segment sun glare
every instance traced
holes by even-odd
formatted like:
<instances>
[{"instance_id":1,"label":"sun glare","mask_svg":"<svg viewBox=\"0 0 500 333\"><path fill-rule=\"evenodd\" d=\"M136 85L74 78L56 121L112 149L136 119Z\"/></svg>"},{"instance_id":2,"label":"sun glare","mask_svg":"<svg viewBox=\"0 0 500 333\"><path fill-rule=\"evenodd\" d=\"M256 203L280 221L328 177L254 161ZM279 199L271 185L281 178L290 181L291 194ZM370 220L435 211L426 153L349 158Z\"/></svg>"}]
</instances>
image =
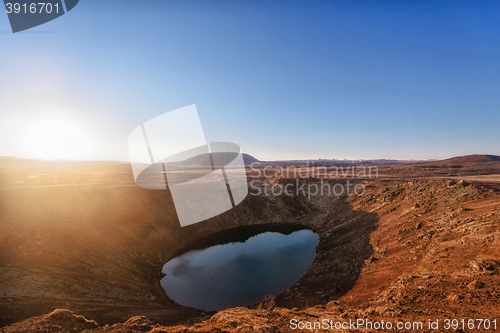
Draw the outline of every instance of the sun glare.
<instances>
[{"instance_id":1,"label":"sun glare","mask_svg":"<svg viewBox=\"0 0 500 333\"><path fill-rule=\"evenodd\" d=\"M23 136L22 141L24 148L31 154L39 158L48 160L59 159L66 159L70 160L79 159L89 154L93 149L92 143L85 132L79 127L74 124L65 121L57 120L50 120L39 123L27 128Z\"/></svg>"}]
</instances>

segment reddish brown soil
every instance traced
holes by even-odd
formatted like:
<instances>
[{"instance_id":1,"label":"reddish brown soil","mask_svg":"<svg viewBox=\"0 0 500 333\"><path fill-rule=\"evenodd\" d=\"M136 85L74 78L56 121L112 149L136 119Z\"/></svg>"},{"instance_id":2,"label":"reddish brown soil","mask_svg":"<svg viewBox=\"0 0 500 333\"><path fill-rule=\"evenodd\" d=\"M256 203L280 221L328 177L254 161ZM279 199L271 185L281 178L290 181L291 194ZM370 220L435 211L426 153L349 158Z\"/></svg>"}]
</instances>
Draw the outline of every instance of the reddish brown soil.
<instances>
[{"instance_id":1,"label":"reddish brown soil","mask_svg":"<svg viewBox=\"0 0 500 333\"><path fill-rule=\"evenodd\" d=\"M210 220L181 229L178 225L170 198L160 191L143 190L135 187L128 167L117 163L76 165L72 164L27 167L20 161L1 169L0 274L0 318L3 332L58 332L62 331L111 332L151 331L158 332L290 332L290 319L316 321L326 318L337 321L361 318L390 321L467 318L500 319L500 183L473 179L479 175L489 175L494 179L500 172L499 161L465 163L460 167L441 167L407 164L379 166L379 178L358 180L366 184L366 194L339 197L325 195L308 198L301 196L258 197L250 196L234 210ZM159 285L161 267L178 250L205 236L235 226L266 223L299 223L310 227L320 234L317 258L305 277L276 300L256 307L230 309L214 314L183 308L168 300ZM284 176L274 177L257 181L279 187L296 180ZM327 176L312 172L303 182L316 183ZM342 180L326 180L334 183Z\"/></svg>"}]
</instances>

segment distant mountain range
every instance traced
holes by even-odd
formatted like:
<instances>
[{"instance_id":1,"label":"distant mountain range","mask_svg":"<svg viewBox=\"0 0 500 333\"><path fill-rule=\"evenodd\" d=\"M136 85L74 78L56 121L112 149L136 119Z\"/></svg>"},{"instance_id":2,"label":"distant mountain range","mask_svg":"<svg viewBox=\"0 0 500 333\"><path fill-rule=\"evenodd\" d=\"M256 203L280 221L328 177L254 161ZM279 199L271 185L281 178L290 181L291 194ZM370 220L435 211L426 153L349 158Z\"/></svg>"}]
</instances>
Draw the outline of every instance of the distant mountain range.
<instances>
[{"instance_id":1,"label":"distant mountain range","mask_svg":"<svg viewBox=\"0 0 500 333\"><path fill-rule=\"evenodd\" d=\"M437 164L455 164L459 165L470 164L487 163L496 162L500 162L500 156L494 155L467 155L463 156L455 157L449 159L441 160L434 163Z\"/></svg>"},{"instance_id":2,"label":"distant mountain range","mask_svg":"<svg viewBox=\"0 0 500 333\"><path fill-rule=\"evenodd\" d=\"M390 164L417 163L423 165L429 164L436 165L462 165L473 164L496 163L500 162L500 156L494 155L479 154L460 156L442 160L405 160L383 159L355 160L320 159L288 160L262 161L247 153L242 153L244 164L249 167L252 163L259 163L258 166L275 165L288 165L303 166L307 165L314 166L356 165L379 165ZM67 164L72 163L79 164L84 163L88 164L99 163L124 163L117 161L69 161L59 160L55 161L31 160L5 156L0 156L0 167L21 167L46 166L50 165L54 162ZM207 154L200 154L179 162L170 162L174 165L183 166L198 167L207 165ZM235 153L225 152L212 153L212 158L221 164L226 164L232 161L235 157Z\"/></svg>"},{"instance_id":3,"label":"distant mountain range","mask_svg":"<svg viewBox=\"0 0 500 333\"><path fill-rule=\"evenodd\" d=\"M403 160L385 159L355 160L320 159L314 160L310 159L298 160L287 160L261 161L249 154L243 153L243 159L246 166L249 166L253 163L258 163L257 166L276 165L297 165L323 166L346 165L384 165L389 164L418 163L422 164L431 163L434 165L458 165L478 163L500 162L500 156L492 155L471 155L461 156L443 160ZM175 165L195 167L206 166L208 160L206 154L200 154L183 161L171 163ZM213 158L223 164L227 164L234 159L235 154L227 152L212 153Z\"/></svg>"},{"instance_id":4,"label":"distant mountain range","mask_svg":"<svg viewBox=\"0 0 500 333\"><path fill-rule=\"evenodd\" d=\"M208 166L209 161L208 154L200 154L181 161L174 162L170 162L167 164L178 166L184 166L197 167ZM226 152L216 152L211 154L213 160L220 164L225 165L229 163L236 157L236 153ZM255 162L259 162L256 158L246 153L242 153L244 164L248 166Z\"/></svg>"}]
</instances>

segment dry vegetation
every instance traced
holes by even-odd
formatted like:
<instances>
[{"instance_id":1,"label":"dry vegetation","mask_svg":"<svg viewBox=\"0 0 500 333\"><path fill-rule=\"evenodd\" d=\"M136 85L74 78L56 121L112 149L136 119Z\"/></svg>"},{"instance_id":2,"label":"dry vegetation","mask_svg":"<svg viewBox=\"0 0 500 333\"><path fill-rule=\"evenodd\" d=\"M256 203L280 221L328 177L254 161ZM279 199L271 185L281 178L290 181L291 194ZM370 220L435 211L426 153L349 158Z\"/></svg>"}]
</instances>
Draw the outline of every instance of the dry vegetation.
<instances>
[{"instance_id":1,"label":"dry vegetation","mask_svg":"<svg viewBox=\"0 0 500 333\"><path fill-rule=\"evenodd\" d=\"M500 172L499 161L468 161L433 163L441 167L409 164L379 166L380 178L365 179L366 193L361 196L316 196L309 200L301 196L257 197L250 196L236 209L208 221L183 228L178 227L171 200L164 192L143 190L135 187L128 167L120 164L50 165L28 167L21 161L4 163L1 171L0 272L0 318L3 332L288 332L290 318L313 321L323 318L338 320L362 318L391 320L422 320L444 318L500 318L500 184L494 181ZM221 230L241 225L253 225L267 223L299 223L310 227L320 234L317 258L304 278L282 295L252 307L239 307L210 314L181 307L167 299L159 285L161 267L175 252L196 240ZM271 186L283 186L295 180L285 177L270 177ZM317 183L321 174L301 181Z\"/></svg>"}]
</instances>

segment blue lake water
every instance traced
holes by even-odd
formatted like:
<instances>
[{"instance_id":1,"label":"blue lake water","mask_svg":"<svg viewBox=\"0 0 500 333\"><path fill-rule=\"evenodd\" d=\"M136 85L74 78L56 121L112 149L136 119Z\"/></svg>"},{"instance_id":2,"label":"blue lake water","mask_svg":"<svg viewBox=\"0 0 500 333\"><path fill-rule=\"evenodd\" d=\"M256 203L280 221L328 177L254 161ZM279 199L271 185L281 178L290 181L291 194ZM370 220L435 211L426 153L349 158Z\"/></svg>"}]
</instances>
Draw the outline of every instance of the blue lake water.
<instances>
[{"instance_id":1,"label":"blue lake water","mask_svg":"<svg viewBox=\"0 0 500 333\"><path fill-rule=\"evenodd\" d=\"M164 265L163 271L166 275L160 282L168 296L178 304L204 310L219 310L230 307L248 305L262 301L266 296L277 295L285 291L295 284L300 278L304 276L316 257L316 247L319 242L319 235L309 230L300 230L287 235L275 232L268 232L256 235L243 242L223 244L188 252L172 259Z\"/></svg>"}]
</instances>

